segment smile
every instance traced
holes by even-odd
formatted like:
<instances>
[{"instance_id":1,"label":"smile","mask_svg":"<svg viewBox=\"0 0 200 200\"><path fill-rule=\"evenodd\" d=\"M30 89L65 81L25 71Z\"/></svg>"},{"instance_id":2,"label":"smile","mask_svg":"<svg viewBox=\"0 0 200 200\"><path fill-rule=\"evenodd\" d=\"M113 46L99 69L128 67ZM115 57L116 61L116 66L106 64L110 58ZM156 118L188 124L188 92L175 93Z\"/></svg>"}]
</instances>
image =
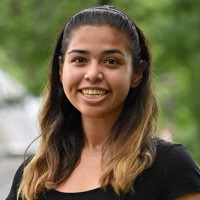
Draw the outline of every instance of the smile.
<instances>
[{"instance_id":1,"label":"smile","mask_svg":"<svg viewBox=\"0 0 200 200\"><path fill-rule=\"evenodd\" d=\"M102 96L106 94L106 91L105 90L93 89L84 89L80 92L83 92L81 93L87 97L96 98L97 98Z\"/></svg>"}]
</instances>

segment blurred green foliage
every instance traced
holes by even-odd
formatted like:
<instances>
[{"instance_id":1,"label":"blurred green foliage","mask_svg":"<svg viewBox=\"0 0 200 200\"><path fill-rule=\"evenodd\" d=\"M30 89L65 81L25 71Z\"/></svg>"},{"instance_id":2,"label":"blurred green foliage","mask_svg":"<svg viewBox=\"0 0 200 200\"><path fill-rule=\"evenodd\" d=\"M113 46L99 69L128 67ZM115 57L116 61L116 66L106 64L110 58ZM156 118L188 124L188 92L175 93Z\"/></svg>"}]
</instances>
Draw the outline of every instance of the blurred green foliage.
<instances>
[{"instance_id":1,"label":"blurred green foliage","mask_svg":"<svg viewBox=\"0 0 200 200\"><path fill-rule=\"evenodd\" d=\"M192 153L199 164L200 162L200 91L198 83L200 82L200 27L200 14L199 16L200 1L194 0L153 0L149 1L143 0L119 0L101 1L89 0L85 1L77 0L72 1L60 0L44 1L36 0L22 0L18 1L12 0L0 0L0 36L0 63L3 68L11 74L23 82L34 95L39 95L42 86L45 82L47 74L47 65L54 40L60 29L73 14L82 9L100 4L101 3L109 3L123 10L129 14L141 28L149 40L149 45L152 53L155 77L154 76L155 89L161 106L160 127L171 131L175 140L184 144Z\"/></svg>"}]
</instances>

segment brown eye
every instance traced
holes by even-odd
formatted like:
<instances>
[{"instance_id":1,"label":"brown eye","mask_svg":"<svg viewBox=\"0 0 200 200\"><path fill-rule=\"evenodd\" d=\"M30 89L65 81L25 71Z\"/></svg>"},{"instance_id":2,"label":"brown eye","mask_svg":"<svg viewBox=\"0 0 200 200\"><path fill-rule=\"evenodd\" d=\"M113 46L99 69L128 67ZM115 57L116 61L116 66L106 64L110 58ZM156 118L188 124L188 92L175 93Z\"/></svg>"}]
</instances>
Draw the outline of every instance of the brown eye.
<instances>
[{"instance_id":1,"label":"brown eye","mask_svg":"<svg viewBox=\"0 0 200 200\"><path fill-rule=\"evenodd\" d=\"M77 59L76 57L73 61L73 62L78 63L85 63L86 62L85 58L79 57Z\"/></svg>"},{"instance_id":2,"label":"brown eye","mask_svg":"<svg viewBox=\"0 0 200 200\"><path fill-rule=\"evenodd\" d=\"M111 65L119 64L119 62L115 59L109 59L105 62Z\"/></svg>"}]
</instances>

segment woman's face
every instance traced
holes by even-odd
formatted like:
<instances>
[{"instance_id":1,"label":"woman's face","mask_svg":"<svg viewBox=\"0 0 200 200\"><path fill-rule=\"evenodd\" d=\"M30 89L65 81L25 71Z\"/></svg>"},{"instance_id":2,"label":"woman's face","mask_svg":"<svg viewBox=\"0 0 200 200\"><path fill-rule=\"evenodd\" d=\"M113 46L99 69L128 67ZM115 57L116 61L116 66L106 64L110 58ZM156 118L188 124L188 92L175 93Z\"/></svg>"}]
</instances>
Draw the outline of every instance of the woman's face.
<instances>
[{"instance_id":1,"label":"woman's face","mask_svg":"<svg viewBox=\"0 0 200 200\"><path fill-rule=\"evenodd\" d=\"M81 26L81 27L73 31L66 51L64 61L60 68L60 79L63 85L64 92L69 100L76 109L80 111L82 117L99 118L108 118L106 117L118 118L122 110L126 98L131 87L136 87L140 82L142 75L140 74L134 74L133 70L131 53L128 49L128 42L124 34L108 26Z\"/></svg>"}]
</instances>

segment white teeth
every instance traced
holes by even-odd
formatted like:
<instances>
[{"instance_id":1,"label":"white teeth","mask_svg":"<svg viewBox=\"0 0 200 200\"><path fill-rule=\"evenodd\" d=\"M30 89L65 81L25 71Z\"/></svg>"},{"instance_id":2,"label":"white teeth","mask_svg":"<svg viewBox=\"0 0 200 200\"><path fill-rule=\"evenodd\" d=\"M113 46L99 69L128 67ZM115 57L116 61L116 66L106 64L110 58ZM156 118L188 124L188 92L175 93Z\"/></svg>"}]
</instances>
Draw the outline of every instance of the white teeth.
<instances>
[{"instance_id":1,"label":"white teeth","mask_svg":"<svg viewBox=\"0 0 200 200\"><path fill-rule=\"evenodd\" d=\"M82 92L85 96L90 97L99 97L105 94L107 92L105 90L91 89L83 89Z\"/></svg>"}]
</instances>

